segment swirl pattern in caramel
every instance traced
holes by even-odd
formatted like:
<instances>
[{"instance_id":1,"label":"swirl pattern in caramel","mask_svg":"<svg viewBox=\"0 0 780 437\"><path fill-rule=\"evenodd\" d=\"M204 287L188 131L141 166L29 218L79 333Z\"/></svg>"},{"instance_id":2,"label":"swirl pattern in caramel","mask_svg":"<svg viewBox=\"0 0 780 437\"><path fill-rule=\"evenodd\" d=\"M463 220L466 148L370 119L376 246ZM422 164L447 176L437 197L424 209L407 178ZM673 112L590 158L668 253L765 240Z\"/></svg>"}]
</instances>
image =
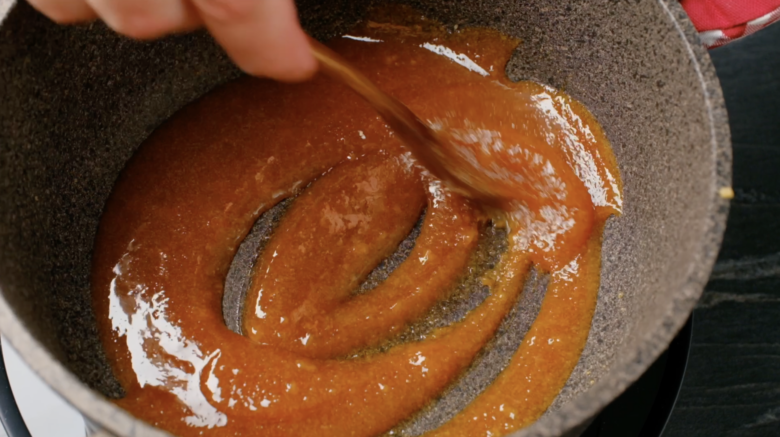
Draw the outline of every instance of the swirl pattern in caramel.
<instances>
[{"instance_id":1,"label":"swirl pattern in caramel","mask_svg":"<svg viewBox=\"0 0 780 437\"><path fill-rule=\"evenodd\" d=\"M427 406L463 373L488 341L517 300L530 265L552 272L542 310L509 364L481 396L430 435L497 435L528 425L545 411L567 380L586 341L598 289L601 230L606 219L621 210L620 180L609 145L593 116L563 93L532 83L511 84L503 76L503 66L517 42L487 29L448 33L435 22L419 21L390 24L372 21L330 45L452 141L453 159L462 160L463 177L506 194L504 212L490 212L493 221L507 228L509 248L485 280L491 287L486 299L457 323L431 331L419 341L398 344L381 353L352 354L390 341L449 294L464 269L490 216L470 201L449 190L419 167L380 119L346 88L320 77L307 84L287 85L247 78L223 86L180 111L149 138L126 167L106 207L95 248L92 298L107 356L128 395L116 402L138 417L180 436L281 435L379 435ZM297 196L258 258L246 302L241 337L227 329L221 315L223 284L234 253L259 216L284 199ZM422 228L409 257L382 283L367 293L354 293L366 276L407 236L424 210Z\"/></svg>"}]
</instances>

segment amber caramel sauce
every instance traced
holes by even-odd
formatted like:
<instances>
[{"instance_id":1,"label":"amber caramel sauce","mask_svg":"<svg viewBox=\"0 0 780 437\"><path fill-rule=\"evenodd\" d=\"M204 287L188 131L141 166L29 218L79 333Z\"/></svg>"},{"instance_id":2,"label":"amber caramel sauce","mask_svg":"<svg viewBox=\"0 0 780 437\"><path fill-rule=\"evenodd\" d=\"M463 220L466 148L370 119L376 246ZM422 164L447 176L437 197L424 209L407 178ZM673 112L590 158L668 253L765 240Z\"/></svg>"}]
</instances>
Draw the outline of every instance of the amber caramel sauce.
<instances>
[{"instance_id":1,"label":"amber caramel sauce","mask_svg":"<svg viewBox=\"0 0 780 437\"><path fill-rule=\"evenodd\" d=\"M179 111L152 134L126 166L105 208L94 252L93 303L108 361L128 395L115 403L142 419L180 436L381 435L427 406L466 370L516 302L531 264L550 273L550 284L539 314L510 363L492 384L465 409L429 435L500 435L528 425L544 413L565 384L586 343L599 287L601 232L608 216L621 213L621 188L616 162L603 131L590 113L564 93L531 82L512 83L504 77L504 66L518 41L487 29L451 30L404 9L378 12L347 36L328 44L389 93L400 99L451 143L451 154L468 182L502 193L501 210L486 209L450 190L419 167L378 116L349 89L324 77L293 86L248 77L226 84ZM490 220L507 227L509 248L491 273L490 295L459 322L433 331L421 341L398 344L381 353L351 355L388 341L446 297L468 264L482 227ZM221 311L224 281L235 251L260 215L284 199L297 196L258 258L244 307L243 337L227 329ZM384 282L365 294L352 293L368 275L409 233L425 209L424 223L410 255Z\"/></svg>"}]
</instances>

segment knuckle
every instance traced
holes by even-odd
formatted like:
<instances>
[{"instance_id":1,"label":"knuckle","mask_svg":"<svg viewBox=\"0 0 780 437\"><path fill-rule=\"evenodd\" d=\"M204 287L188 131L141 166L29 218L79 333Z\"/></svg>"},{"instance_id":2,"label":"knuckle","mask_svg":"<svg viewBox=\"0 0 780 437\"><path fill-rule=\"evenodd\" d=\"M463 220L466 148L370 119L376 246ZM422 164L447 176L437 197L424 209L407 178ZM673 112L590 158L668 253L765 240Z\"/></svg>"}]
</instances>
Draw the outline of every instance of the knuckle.
<instances>
[{"instance_id":1,"label":"knuckle","mask_svg":"<svg viewBox=\"0 0 780 437\"><path fill-rule=\"evenodd\" d=\"M175 24L166 22L165 18L151 13L133 13L131 14L125 14L117 16L110 24L113 29L119 33L135 39L149 39L158 37L166 33L172 29Z\"/></svg>"},{"instance_id":2,"label":"knuckle","mask_svg":"<svg viewBox=\"0 0 780 437\"><path fill-rule=\"evenodd\" d=\"M201 11L213 18L220 21L233 21L241 19L251 12L254 6L252 0L196 0L196 4Z\"/></svg>"},{"instance_id":3,"label":"knuckle","mask_svg":"<svg viewBox=\"0 0 780 437\"><path fill-rule=\"evenodd\" d=\"M244 72L250 75L255 76L269 76L267 64L263 62L249 61L241 59L234 59L234 61L239 68Z\"/></svg>"},{"instance_id":4,"label":"knuckle","mask_svg":"<svg viewBox=\"0 0 780 437\"><path fill-rule=\"evenodd\" d=\"M311 77L315 72L307 69L297 68L291 66L283 65L273 62L265 62L261 63L255 62L247 63L238 66L246 73L254 76L270 78L287 82L297 82L305 80Z\"/></svg>"}]
</instances>

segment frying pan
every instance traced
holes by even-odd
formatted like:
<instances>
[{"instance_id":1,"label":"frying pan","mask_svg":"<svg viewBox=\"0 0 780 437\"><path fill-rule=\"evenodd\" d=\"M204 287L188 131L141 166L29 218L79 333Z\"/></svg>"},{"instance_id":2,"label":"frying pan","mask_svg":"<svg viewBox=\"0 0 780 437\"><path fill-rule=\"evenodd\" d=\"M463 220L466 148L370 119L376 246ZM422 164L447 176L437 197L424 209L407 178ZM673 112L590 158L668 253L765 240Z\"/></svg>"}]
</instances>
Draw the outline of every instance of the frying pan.
<instances>
[{"instance_id":1,"label":"frying pan","mask_svg":"<svg viewBox=\"0 0 780 437\"><path fill-rule=\"evenodd\" d=\"M585 104L603 125L616 153L624 182L624 215L608 223L604 239L601 289L589 339L581 359L560 395L544 416L516 436L576 436L589 420L645 371L683 325L701 293L719 249L729 203L718 196L718 188L730 186L731 153L724 101L710 61L681 7L673 0L574 0L563 2L536 0L418 0L408 2L427 15L450 25L491 26L523 40L505 70L512 80L533 80L560 88ZM141 43L118 36L99 23L73 27L56 26L22 2L1 13L0 38L0 329L35 371L93 422L117 436L159 436L167 434L131 416L108 401L121 393L100 348L89 300L91 250L102 208L121 169L142 141L171 114L211 89L241 74L204 32ZM323 40L343 33L361 19L370 2L300 0L301 23L314 36ZM10 0L0 0L0 12L8 8Z\"/></svg>"}]
</instances>

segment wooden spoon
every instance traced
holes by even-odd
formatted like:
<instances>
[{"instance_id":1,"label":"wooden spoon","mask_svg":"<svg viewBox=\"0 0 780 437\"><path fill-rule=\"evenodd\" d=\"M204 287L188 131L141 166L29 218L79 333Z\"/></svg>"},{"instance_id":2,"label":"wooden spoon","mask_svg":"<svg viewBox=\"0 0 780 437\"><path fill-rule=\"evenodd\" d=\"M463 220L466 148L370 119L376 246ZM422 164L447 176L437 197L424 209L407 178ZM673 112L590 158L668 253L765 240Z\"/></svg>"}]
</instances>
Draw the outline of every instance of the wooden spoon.
<instances>
[{"instance_id":1,"label":"wooden spoon","mask_svg":"<svg viewBox=\"0 0 780 437\"><path fill-rule=\"evenodd\" d=\"M310 44L313 55L320 64L324 73L350 87L372 106L412 152L417 160L435 176L450 184L455 189L469 196L491 203L482 191L476 189L457 177L452 170L452 159L440 137L424 123L410 110L398 100L380 90L377 86L340 56L319 42L310 38Z\"/></svg>"}]
</instances>

